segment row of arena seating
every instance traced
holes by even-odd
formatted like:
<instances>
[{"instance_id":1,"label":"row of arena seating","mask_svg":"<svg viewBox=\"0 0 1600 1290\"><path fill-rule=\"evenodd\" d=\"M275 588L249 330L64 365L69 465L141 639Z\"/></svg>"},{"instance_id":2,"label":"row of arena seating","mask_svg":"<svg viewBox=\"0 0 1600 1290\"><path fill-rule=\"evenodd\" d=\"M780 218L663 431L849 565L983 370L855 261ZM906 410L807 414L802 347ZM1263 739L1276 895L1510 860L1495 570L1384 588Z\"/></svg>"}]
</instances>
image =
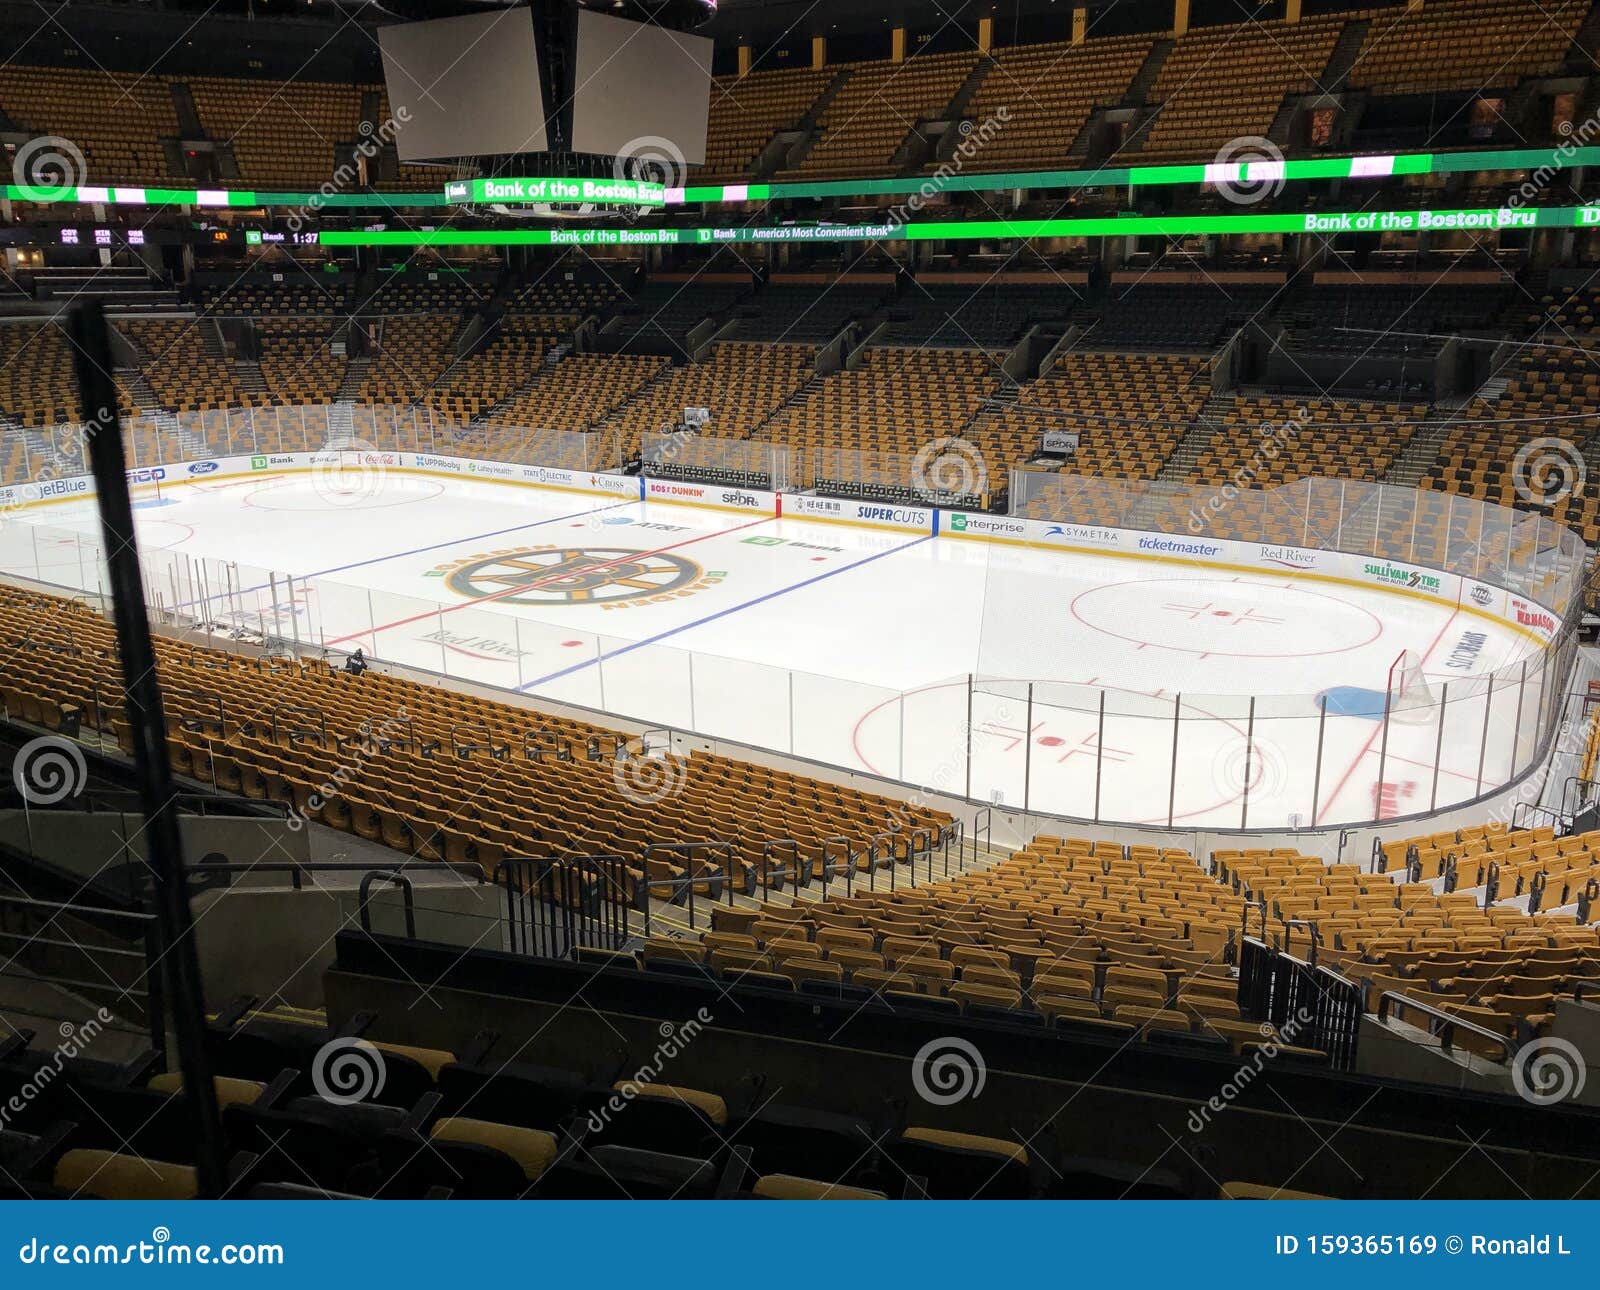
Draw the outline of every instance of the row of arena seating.
<instances>
[{"instance_id":1,"label":"row of arena seating","mask_svg":"<svg viewBox=\"0 0 1600 1290\"><path fill-rule=\"evenodd\" d=\"M1153 56L1161 60L1128 148L1155 159L1210 156L1231 139L1267 136L1286 97L1328 89L1323 78L1345 32L1356 38L1343 85L1372 94L1401 96L1455 90L1510 89L1522 78L1558 72L1591 7L1591 0L1555 0L1532 17L1518 0L1432 0L1427 4L1311 17L1195 27L1171 42L1161 33L1100 36L1092 28L1084 42L914 53L903 61L879 60L714 78L703 177L745 179L776 135L812 124L817 137L795 166L779 158L778 178L892 174L903 142L926 119L940 119L970 76L981 78L962 118L991 123L965 170L1056 168L1080 163L1073 146L1094 108L1119 106ZM162 140L181 136L174 94L186 88L209 139L230 145L239 177L207 180L215 185L311 191L334 175L339 147L353 145L389 118L384 87L312 81L136 74L12 65L0 70L0 109L27 130L70 138L84 151L89 183L152 183L171 179ZM382 188L435 189L438 178L426 167L401 165ZM372 93L379 119L362 122L363 97Z\"/></svg>"},{"instance_id":2,"label":"row of arena seating","mask_svg":"<svg viewBox=\"0 0 1600 1290\"><path fill-rule=\"evenodd\" d=\"M1272 1033L1241 1018L1232 969L1241 927L1303 955L1312 948L1306 928L1316 926L1318 961L1363 984L1369 1012L1387 990L1477 1024L1515 1044L1549 1033L1557 1001L1600 988L1600 930L1566 913L1530 915L1511 904L1482 908L1482 898L1464 890L1442 895L1431 880L1410 882L1286 851L1213 851L1208 874L1187 852L1040 836L999 866L909 889L714 912L714 928L696 942L650 941L639 950L640 962L692 963L713 974L783 989L842 987L939 1000L953 1013L1006 1009L1102 1026L1129 1037L1152 1029L1225 1040L1238 1049ZM1592 837L1524 844L1511 834L1501 840L1508 870L1525 878L1536 870L1569 887L1599 872ZM1491 1057L1503 1056L1506 1046L1468 1037L1462 1045Z\"/></svg>"},{"instance_id":3,"label":"row of arena seating","mask_svg":"<svg viewBox=\"0 0 1600 1290\"><path fill-rule=\"evenodd\" d=\"M631 898L643 903L650 882L682 879L684 867L644 858L648 844L705 842L707 828L738 839L731 873L709 860L696 860L694 877L754 891L773 862L762 849L768 841L793 841L804 864L819 874L829 859L828 839L845 838L863 863L885 858L871 840L894 830L894 859L907 862L913 831L939 838L952 826L948 814L702 752L664 762L662 772L682 787L676 797L641 807L618 760L636 754L616 731L375 673L355 682L322 664L264 668L255 660L162 643L158 653L176 769L228 792L289 803L306 817L416 855L477 864L490 876L504 856L538 854L551 847L576 855L618 854L629 863ZM116 650L111 624L73 603L0 588L0 623L8 640L36 641L41 617L71 635L75 651L17 650L0 667L8 712L56 729L78 723L132 746L122 716L102 710L96 695L116 693ZM316 736L269 719L286 704L321 715ZM457 757L454 731L470 726L482 732L478 757ZM353 774L343 750L353 742L372 745ZM185 696L224 693L222 707ZM679 900L686 891L664 886L656 895ZM372 734L396 729L398 712L406 736Z\"/></svg>"},{"instance_id":4,"label":"row of arena seating","mask_svg":"<svg viewBox=\"0 0 1600 1290\"><path fill-rule=\"evenodd\" d=\"M333 1028L323 1011L239 998L206 1019L205 1042L220 1107L230 1195L250 1199L739 1199L743 1200L1008 1199L1117 1196L1175 1199L1189 1194L1173 1172L1147 1169L1136 1178L1117 1161L1057 1154L1048 1143L935 1128L888 1101L872 1118L809 1104L745 1070L721 1088L693 1087L645 1078L653 1054L614 1043L575 1052L545 1041L532 1051L493 1030L481 1031L457 1052L388 1041L378 1035L407 1025L407 1018L371 1017ZM191 1199L199 1194L192 1109L181 1075L157 1071L149 1059L120 1064L81 1058L43 1080L22 1035L0 1042L0 1098L24 1108L0 1130L0 1195L7 1199ZM320 1096L324 1054L360 1043L382 1067L384 1079L374 1095L358 1102ZM1227 1199L1298 1198L1303 1194L1229 1182L1213 1193Z\"/></svg>"}]
</instances>

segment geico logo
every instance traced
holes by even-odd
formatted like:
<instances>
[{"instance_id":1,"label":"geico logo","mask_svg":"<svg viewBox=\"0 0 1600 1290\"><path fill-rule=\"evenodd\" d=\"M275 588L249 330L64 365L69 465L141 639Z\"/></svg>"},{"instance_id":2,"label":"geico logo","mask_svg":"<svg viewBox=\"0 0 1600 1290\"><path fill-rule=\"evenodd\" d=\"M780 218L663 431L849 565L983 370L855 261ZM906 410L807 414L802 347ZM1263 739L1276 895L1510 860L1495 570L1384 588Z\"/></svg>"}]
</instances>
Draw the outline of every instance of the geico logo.
<instances>
[{"instance_id":1,"label":"geico logo","mask_svg":"<svg viewBox=\"0 0 1600 1290\"><path fill-rule=\"evenodd\" d=\"M166 477L166 469L158 467L159 468L144 468L126 472L127 482L134 484L157 482Z\"/></svg>"}]
</instances>

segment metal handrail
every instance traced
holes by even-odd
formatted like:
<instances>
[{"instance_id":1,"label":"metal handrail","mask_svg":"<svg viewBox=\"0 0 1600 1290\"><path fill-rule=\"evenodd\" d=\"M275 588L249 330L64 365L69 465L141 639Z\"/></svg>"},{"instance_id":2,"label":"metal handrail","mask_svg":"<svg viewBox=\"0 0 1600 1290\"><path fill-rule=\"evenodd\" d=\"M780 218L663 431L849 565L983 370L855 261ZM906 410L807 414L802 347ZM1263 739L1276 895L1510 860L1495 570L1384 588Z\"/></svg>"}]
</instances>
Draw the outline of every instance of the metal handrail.
<instances>
[{"instance_id":1,"label":"metal handrail","mask_svg":"<svg viewBox=\"0 0 1600 1290\"><path fill-rule=\"evenodd\" d=\"M1397 991L1384 991L1380 997L1376 1014L1380 1023L1387 1021L1391 1011L1406 1009L1420 1011L1438 1024L1428 1027L1429 1033L1438 1037L1446 1050L1454 1049L1454 1034L1459 1030L1484 1038L1502 1047L1508 1063L1520 1046L1508 1037L1472 1021L1454 1016L1437 1007L1411 998Z\"/></svg>"}]
</instances>

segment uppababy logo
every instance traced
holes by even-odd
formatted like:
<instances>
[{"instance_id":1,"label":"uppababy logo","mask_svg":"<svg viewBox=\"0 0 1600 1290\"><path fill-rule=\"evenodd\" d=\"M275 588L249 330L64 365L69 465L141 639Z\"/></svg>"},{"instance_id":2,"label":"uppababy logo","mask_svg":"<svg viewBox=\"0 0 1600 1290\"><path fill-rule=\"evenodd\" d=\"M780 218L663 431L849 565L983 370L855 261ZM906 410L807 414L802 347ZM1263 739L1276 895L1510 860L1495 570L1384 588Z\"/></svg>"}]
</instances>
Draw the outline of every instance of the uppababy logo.
<instances>
[{"instance_id":1,"label":"uppababy logo","mask_svg":"<svg viewBox=\"0 0 1600 1290\"><path fill-rule=\"evenodd\" d=\"M218 463L214 461L203 461L190 464L187 469L190 475L202 475L214 472L219 468Z\"/></svg>"},{"instance_id":2,"label":"uppababy logo","mask_svg":"<svg viewBox=\"0 0 1600 1290\"><path fill-rule=\"evenodd\" d=\"M1384 585L1437 593L1442 585L1438 577L1415 570L1387 563L1368 563L1363 566L1363 573Z\"/></svg>"}]
</instances>

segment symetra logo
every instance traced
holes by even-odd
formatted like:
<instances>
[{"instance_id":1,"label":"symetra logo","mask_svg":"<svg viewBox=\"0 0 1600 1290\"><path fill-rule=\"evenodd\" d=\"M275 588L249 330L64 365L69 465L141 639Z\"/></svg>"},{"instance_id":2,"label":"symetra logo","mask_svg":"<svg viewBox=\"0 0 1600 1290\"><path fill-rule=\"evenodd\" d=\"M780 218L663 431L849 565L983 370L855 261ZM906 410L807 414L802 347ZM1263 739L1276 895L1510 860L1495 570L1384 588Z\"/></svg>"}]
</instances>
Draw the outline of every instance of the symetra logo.
<instances>
[{"instance_id":1,"label":"symetra logo","mask_svg":"<svg viewBox=\"0 0 1600 1290\"><path fill-rule=\"evenodd\" d=\"M1440 579L1433 575L1388 563L1368 563L1363 566L1363 574L1384 585L1418 590L1430 593L1437 593L1441 586Z\"/></svg>"},{"instance_id":2,"label":"symetra logo","mask_svg":"<svg viewBox=\"0 0 1600 1290\"><path fill-rule=\"evenodd\" d=\"M1299 570L1311 569L1316 564L1316 554L1311 551L1285 546L1262 545L1259 550L1259 558L1264 562Z\"/></svg>"},{"instance_id":3,"label":"symetra logo","mask_svg":"<svg viewBox=\"0 0 1600 1290\"><path fill-rule=\"evenodd\" d=\"M1044 536L1060 538L1068 542L1104 545L1115 545L1121 540L1117 531L1110 528L1069 524L1054 524L1046 529Z\"/></svg>"},{"instance_id":4,"label":"symetra logo","mask_svg":"<svg viewBox=\"0 0 1600 1290\"><path fill-rule=\"evenodd\" d=\"M214 472L220 467L216 461L202 461L189 464L187 468L189 475L202 475Z\"/></svg>"}]
</instances>

